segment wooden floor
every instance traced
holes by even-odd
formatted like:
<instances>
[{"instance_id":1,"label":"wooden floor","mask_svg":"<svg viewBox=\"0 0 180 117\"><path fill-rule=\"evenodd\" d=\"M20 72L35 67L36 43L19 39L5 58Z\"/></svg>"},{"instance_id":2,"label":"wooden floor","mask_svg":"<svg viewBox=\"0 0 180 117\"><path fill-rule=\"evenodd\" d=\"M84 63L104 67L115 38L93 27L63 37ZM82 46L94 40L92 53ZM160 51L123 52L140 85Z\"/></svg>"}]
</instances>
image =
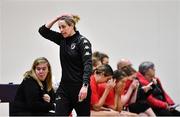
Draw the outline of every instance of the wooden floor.
<instances>
[{"instance_id":1,"label":"wooden floor","mask_svg":"<svg viewBox=\"0 0 180 117\"><path fill-rule=\"evenodd\" d=\"M91 115L92 117L99 116L107 117L111 116L116 117L122 116L127 117L132 117L139 116L137 114L126 111L121 111L120 113L115 111L91 111Z\"/></svg>"}]
</instances>

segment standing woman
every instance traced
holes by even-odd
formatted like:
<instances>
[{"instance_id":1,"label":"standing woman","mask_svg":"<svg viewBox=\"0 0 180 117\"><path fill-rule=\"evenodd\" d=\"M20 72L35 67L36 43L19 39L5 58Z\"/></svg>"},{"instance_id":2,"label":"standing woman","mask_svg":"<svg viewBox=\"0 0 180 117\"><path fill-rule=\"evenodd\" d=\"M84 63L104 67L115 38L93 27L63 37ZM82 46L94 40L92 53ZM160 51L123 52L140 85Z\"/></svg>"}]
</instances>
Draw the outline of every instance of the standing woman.
<instances>
[{"instance_id":1,"label":"standing woman","mask_svg":"<svg viewBox=\"0 0 180 117\"><path fill-rule=\"evenodd\" d=\"M59 87L57 91L56 100L56 115L67 116L70 114L73 108L75 109L78 116L90 116L90 101L91 91L89 85L89 81L92 70L92 54L91 45L89 41L76 30L76 23L80 20L79 16L70 14L63 14L57 17L56 17L41 27L40 26L39 32L43 37L55 43L60 46L60 59L62 70L62 76L61 81ZM51 30L51 28L57 21L59 29L60 32L56 32Z\"/></svg>"},{"instance_id":2,"label":"standing woman","mask_svg":"<svg viewBox=\"0 0 180 117\"><path fill-rule=\"evenodd\" d=\"M40 57L35 60L30 71L25 72L23 81L22 82L19 86L13 103L11 109L12 107L11 115L20 116L33 116L54 115L48 111L55 109L54 108L54 103L53 105L54 96L54 92L52 86L52 76L51 67L47 59L43 57Z\"/></svg>"}]
</instances>

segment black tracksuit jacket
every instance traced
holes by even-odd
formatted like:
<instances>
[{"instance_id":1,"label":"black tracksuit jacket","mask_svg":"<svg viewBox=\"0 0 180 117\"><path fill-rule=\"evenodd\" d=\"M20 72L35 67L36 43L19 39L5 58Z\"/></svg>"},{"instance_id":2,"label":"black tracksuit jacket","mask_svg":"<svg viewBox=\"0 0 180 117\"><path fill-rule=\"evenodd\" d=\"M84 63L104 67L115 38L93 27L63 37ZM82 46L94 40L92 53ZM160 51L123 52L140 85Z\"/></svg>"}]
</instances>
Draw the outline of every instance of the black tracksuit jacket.
<instances>
[{"instance_id":1,"label":"black tracksuit jacket","mask_svg":"<svg viewBox=\"0 0 180 117\"><path fill-rule=\"evenodd\" d=\"M89 80L92 70L92 56L91 43L77 31L76 32L73 36L65 38L63 37L61 33L53 31L43 25L39 29L39 33L45 38L55 43L60 46L60 60L62 69L62 73L61 84L82 84L84 83L89 84Z\"/></svg>"},{"instance_id":2,"label":"black tracksuit jacket","mask_svg":"<svg viewBox=\"0 0 180 117\"><path fill-rule=\"evenodd\" d=\"M43 83L44 89L41 89L41 88L37 82L36 80L29 76L29 78L25 78L19 86L17 91L16 94L15 98L12 104L11 105L12 110L11 111L11 115L21 115L25 116L38 115L48 115L49 111L50 110L54 110L54 104L53 104L55 96L53 89L48 92L46 90L46 86L45 82ZM42 98L45 93L49 95L51 98L51 99L50 103L47 102L42 99L44 98Z\"/></svg>"}]
</instances>

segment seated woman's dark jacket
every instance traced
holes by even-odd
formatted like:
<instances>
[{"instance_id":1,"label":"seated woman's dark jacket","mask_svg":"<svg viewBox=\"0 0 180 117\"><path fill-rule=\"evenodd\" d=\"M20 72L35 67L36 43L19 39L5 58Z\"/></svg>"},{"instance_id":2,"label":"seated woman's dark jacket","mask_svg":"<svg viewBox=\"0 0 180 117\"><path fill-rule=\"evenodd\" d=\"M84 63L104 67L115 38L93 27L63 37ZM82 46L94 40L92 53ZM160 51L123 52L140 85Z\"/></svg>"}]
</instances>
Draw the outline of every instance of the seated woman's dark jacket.
<instances>
[{"instance_id":1,"label":"seated woman's dark jacket","mask_svg":"<svg viewBox=\"0 0 180 117\"><path fill-rule=\"evenodd\" d=\"M19 86L17 91L16 94L14 101L12 104L12 110L13 116L16 112L18 116L18 112L19 113L26 115L26 114L24 113L28 113L27 115L44 115L50 111L48 110L54 110L54 106L53 102L55 95L54 97L54 93L53 88L51 91L47 92L46 89L46 83L43 83L44 88L42 89L38 84L36 80L31 77L28 78L25 78ZM45 93L50 94L48 95L52 98L51 99L50 103L47 102L42 99L44 98L42 98Z\"/></svg>"}]
</instances>

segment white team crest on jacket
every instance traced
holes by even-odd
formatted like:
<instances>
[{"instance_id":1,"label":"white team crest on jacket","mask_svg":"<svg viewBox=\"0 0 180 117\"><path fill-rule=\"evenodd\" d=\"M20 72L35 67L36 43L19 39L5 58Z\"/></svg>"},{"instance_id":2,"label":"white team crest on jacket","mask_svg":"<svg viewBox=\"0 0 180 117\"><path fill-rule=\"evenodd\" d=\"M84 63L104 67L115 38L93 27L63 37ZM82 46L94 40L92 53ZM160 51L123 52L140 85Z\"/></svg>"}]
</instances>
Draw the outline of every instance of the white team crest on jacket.
<instances>
[{"instance_id":1,"label":"white team crest on jacket","mask_svg":"<svg viewBox=\"0 0 180 117\"><path fill-rule=\"evenodd\" d=\"M76 45L76 43L72 43L71 45L71 49L75 49Z\"/></svg>"},{"instance_id":2,"label":"white team crest on jacket","mask_svg":"<svg viewBox=\"0 0 180 117\"><path fill-rule=\"evenodd\" d=\"M84 54L84 56L91 55L88 51Z\"/></svg>"},{"instance_id":3,"label":"white team crest on jacket","mask_svg":"<svg viewBox=\"0 0 180 117\"><path fill-rule=\"evenodd\" d=\"M85 39L83 43L88 43L87 39L86 41Z\"/></svg>"},{"instance_id":4,"label":"white team crest on jacket","mask_svg":"<svg viewBox=\"0 0 180 117\"><path fill-rule=\"evenodd\" d=\"M84 49L89 49L89 46L85 46Z\"/></svg>"}]
</instances>

